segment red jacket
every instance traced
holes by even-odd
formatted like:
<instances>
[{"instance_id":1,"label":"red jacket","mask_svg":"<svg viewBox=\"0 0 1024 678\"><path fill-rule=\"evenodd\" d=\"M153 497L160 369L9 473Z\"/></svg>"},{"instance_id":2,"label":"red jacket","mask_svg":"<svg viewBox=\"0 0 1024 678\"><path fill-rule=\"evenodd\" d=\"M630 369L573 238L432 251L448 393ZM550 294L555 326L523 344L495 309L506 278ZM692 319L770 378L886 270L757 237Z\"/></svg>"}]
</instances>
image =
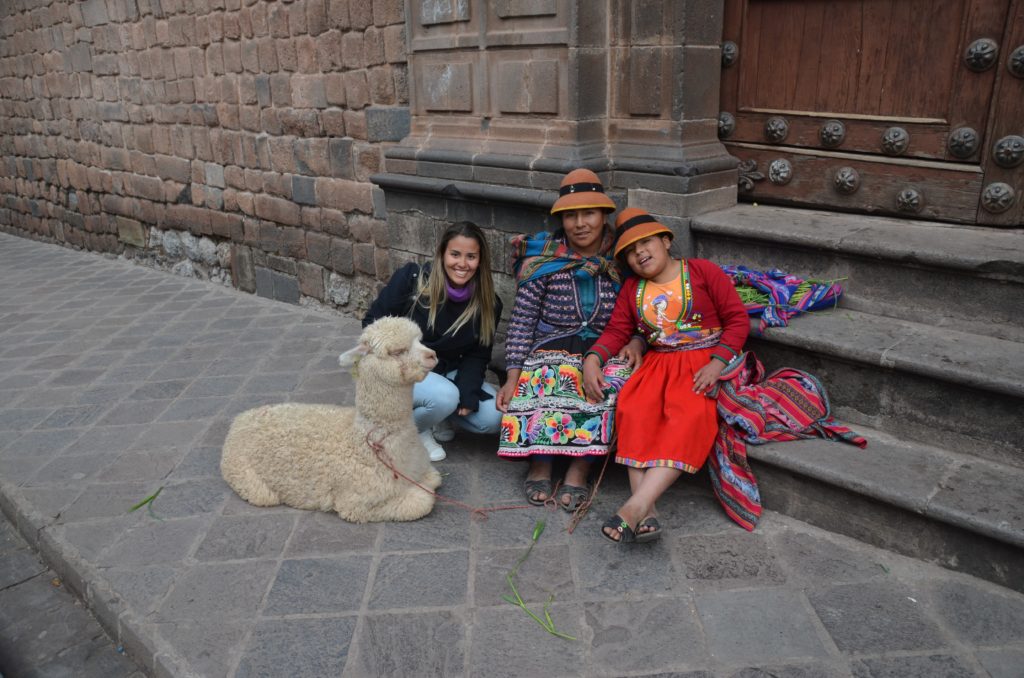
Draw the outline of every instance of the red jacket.
<instances>
[{"instance_id":1,"label":"red jacket","mask_svg":"<svg viewBox=\"0 0 1024 678\"><path fill-rule=\"evenodd\" d=\"M722 331L719 344L712 349L712 356L727 364L733 357L739 354L749 333L750 323L746 310L732 282L719 266L706 259L691 258L686 260L693 297L693 304L690 316L699 313L702 317L701 326L705 328L721 327ZM596 354L604 363L619 352L635 334L647 335L646 325L641 322L636 302L636 294L641 278L631 277L625 281L619 294L610 320L603 333L596 341L588 352Z\"/></svg>"}]
</instances>

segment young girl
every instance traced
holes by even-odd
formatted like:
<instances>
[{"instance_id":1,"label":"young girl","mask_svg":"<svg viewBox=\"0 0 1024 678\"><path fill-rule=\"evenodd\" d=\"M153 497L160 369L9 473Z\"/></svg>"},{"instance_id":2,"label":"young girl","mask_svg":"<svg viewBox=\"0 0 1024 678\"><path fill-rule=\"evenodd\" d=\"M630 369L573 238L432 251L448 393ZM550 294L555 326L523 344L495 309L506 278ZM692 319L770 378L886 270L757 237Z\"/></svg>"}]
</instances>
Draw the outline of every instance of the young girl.
<instances>
[{"instance_id":1,"label":"young girl","mask_svg":"<svg viewBox=\"0 0 1024 678\"><path fill-rule=\"evenodd\" d=\"M411 262L395 272L361 321L364 327L383 316L407 316L419 325L423 335L423 343L437 353L438 363L433 372L413 387L413 415L423 443L433 461L443 460L447 455L437 440L449 441L455 435L447 421L451 418L462 428L477 433L497 433L502 415L495 408L495 389L484 382L484 374L491 357L492 345L502 305L494 290L487 242L480 228L469 221L454 223L446 230L436 248L432 264L418 265Z\"/></svg>"},{"instance_id":2,"label":"young girl","mask_svg":"<svg viewBox=\"0 0 1024 678\"><path fill-rule=\"evenodd\" d=\"M627 208L617 217L615 256L623 259L638 277L625 281L606 329L587 353L584 364L584 385L589 398L599 398L606 386L601 367L637 334L645 336L651 350L620 392L616 415L618 439L615 461L628 467L632 496L602 527L603 535L615 542L650 541L662 536L654 502L683 472L696 473L708 457L718 430L715 399L704 396L732 358L740 353L749 331L748 315L732 283L716 264L703 259L675 259L669 253L673 233L640 208Z\"/></svg>"}]
</instances>

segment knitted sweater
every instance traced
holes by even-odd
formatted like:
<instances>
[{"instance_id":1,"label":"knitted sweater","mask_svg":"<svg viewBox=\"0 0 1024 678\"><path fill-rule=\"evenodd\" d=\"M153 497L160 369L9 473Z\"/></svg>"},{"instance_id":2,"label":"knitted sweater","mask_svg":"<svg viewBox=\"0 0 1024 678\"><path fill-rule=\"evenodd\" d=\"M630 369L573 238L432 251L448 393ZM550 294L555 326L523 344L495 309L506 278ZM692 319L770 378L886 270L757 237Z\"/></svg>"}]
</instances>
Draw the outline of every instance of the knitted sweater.
<instances>
[{"instance_id":1,"label":"knitted sweater","mask_svg":"<svg viewBox=\"0 0 1024 678\"><path fill-rule=\"evenodd\" d=\"M741 352L748 335L750 322L744 306L731 281L715 263L705 259L690 258L686 260L693 294L693 304L690 318L699 314L701 326L706 329L720 328L722 332L718 345L712 350L712 356L727 364L730 360ZM603 363L615 355L635 335L647 336L647 329L640 319L636 299L640 278L630 277L624 283L610 320L602 335L592 345L590 352L598 355Z\"/></svg>"},{"instance_id":2,"label":"knitted sweater","mask_svg":"<svg viewBox=\"0 0 1024 678\"><path fill-rule=\"evenodd\" d=\"M433 371L443 375L457 369L454 381L460 392L460 406L476 412L482 395L486 399L492 397L480 389L491 357L492 346L480 344L479 321L468 322L453 334L446 332L464 311L469 301L455 302L450 299L438 308L434 328L428 328L429 308L421 304L413 304L421 273L420 266L409 262L395 273L370 307L362 321L363 328L381 317L390 316L408 317L418 324L423 334L422 343L437 353L438 363ZM499 297L495 296L495 325L500 317L502 305ZM430 275L429 265L425 265L421 275Z\"/></svg>"},{"instance_id":3,"label":"knitted sweater","mask_svg":"<svg viewBox=\"0 0 1024 678\"><path fill-rule=\"evenodd\" d=\"M578 290L574 281L573 271L565 270L525 282L518 287L508 326L506 345L506 364L509 369L521 369L527 355L549 341L575 335L586 327L600 333L610 318L615 303L616 293L614 282L604 273L596 278L595 291L596 303L588 317L584 317Z\"/></svg>"}]
</instances>

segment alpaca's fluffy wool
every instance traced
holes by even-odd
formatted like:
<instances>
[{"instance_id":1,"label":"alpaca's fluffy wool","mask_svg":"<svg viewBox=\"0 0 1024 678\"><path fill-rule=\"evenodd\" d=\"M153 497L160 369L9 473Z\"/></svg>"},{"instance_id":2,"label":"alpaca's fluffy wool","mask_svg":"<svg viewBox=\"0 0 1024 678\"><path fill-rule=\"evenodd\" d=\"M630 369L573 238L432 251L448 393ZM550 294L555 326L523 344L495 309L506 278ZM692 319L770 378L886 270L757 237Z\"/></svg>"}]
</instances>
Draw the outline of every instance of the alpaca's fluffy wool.
<instances>
[{"instance_id":1,"label":"alpaca's fluffy wool","mask_svg":"<svg viewBox=\"0 0 1024 678\"><path fill-rule=\"evenodd\" d=\"M240 497L257 506L284 504L299 508L337 512L344 519L354 522L415 520L432 511L434 496L396 475L377 458L367 439L382 442L384 454L403 474L434 490L442 483L420 441L412 417L412 386L427 375L437 362L433 352L420 343L420 331L416 324L403 318L382 318L365 329L357 347L341 356L342 365L358 362L355 408L324 405L290 404L268 405L238 414L225 440L221 463L222 476Z\"/></svg>"}]
</instances>

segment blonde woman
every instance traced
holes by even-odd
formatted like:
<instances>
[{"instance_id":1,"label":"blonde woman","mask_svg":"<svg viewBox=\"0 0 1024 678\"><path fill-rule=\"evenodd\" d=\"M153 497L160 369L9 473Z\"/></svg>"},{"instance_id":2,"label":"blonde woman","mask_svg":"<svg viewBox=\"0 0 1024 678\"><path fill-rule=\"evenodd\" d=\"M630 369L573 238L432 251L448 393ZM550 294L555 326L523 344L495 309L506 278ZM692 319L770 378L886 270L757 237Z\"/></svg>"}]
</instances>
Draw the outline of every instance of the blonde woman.
<instances>
[{"instance_id":1,"label":"blonde woman","mask_svg":"<svg viewBox=\"0 0 1024 678\"><path fill-rule=\"evenodd\" d=\"M475 433L497 433L502 415L495 407L495 389L484 382L485 369L490 361L495 331L501 312L501 302L494 291L488 246L482 230L470 221L456 222L446 230L436 248L432 262L422 265L410 263L395 272L368 311L362 322L364 327L383 316L405 316L417 323L423 332L423 343L437 353L439 363L432 373L413 388L413 414L422 441L433 461L443 460L447 455L439 442L449 441L455 436L451 423Z\"/></svg>"}]
</instances>

